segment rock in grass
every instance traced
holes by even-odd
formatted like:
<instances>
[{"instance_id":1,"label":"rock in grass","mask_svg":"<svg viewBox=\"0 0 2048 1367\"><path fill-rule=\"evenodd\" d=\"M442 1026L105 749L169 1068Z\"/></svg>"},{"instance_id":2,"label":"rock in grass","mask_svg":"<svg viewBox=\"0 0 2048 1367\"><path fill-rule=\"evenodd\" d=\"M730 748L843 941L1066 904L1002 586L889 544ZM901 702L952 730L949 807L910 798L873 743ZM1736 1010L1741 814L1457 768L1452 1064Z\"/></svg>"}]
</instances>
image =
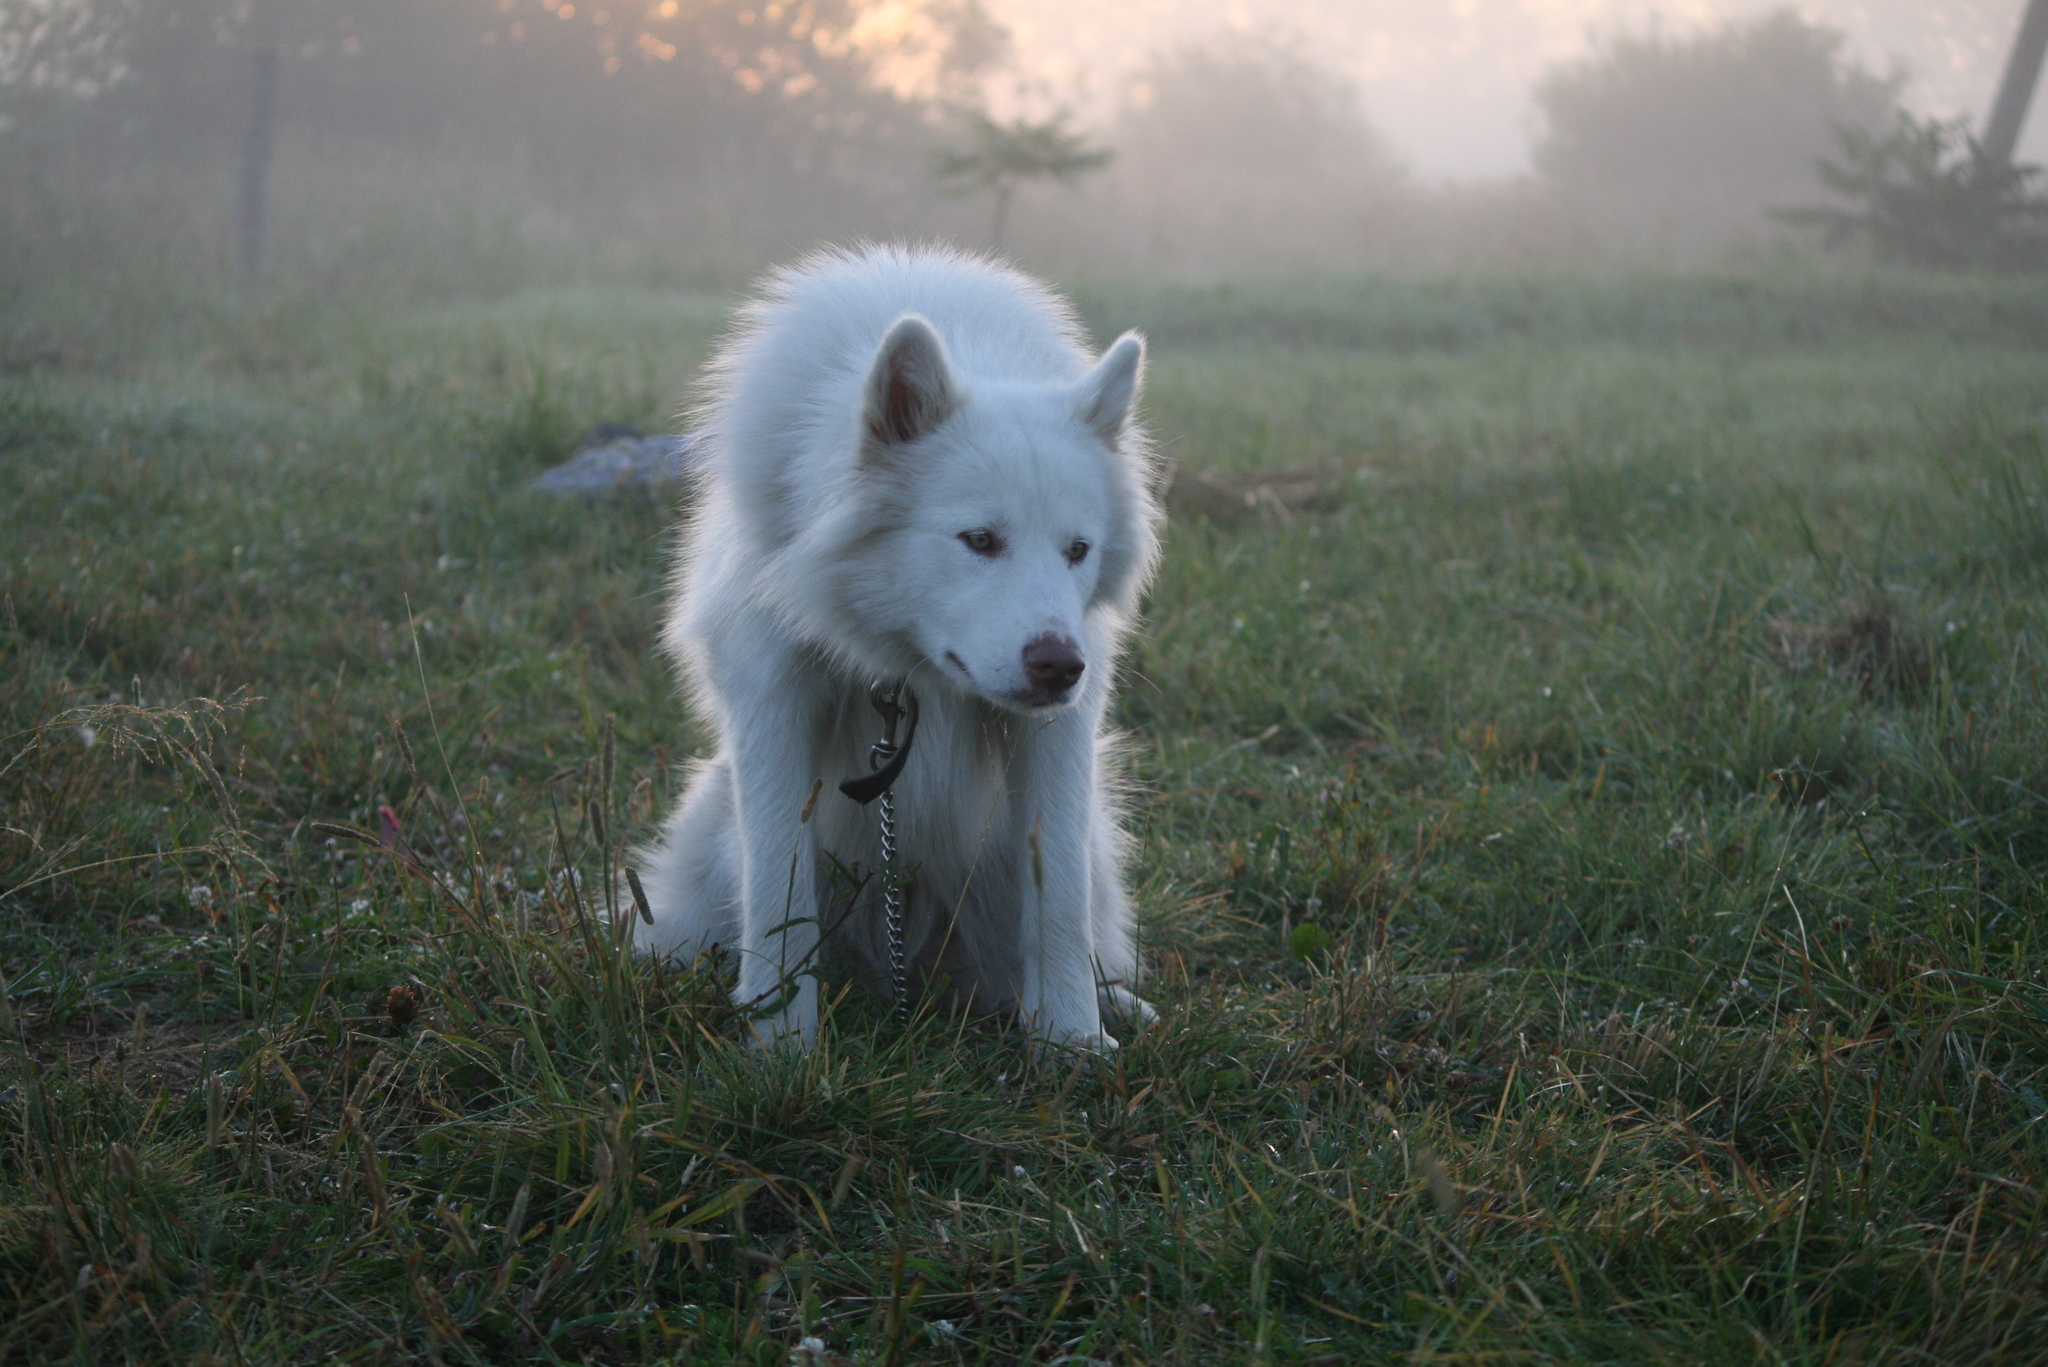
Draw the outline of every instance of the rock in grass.
<instances>
[{"instance_id":1,"label":"rock in grass","mask_svg":"<svg viewBox=\"0 0 2048 1367\"><path fill-rule=\"evenodd\" d=\"M701 459L702 443L696 434L648 437L620 424L604 424L587 435L572 458L534 478L531 487L561 497L595 495L633 487L648 487L679 480Z\"/></svg>"}]
</instances>

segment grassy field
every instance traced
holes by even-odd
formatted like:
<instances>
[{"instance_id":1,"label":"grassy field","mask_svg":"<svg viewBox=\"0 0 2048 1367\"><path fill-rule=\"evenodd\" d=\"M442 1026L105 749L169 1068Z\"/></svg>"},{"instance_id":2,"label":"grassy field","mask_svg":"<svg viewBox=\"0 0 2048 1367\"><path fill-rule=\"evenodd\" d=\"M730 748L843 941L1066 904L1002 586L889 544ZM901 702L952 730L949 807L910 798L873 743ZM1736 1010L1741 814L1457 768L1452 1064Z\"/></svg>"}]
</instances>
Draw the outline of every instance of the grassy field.
<instances>
[{"instance_id":1,"label":"grassy field","mask_svg":"<svg viewBox=\"0 0 2048 1367\"><path fill-rule=\"evenodd\" d=\"M0 1359L11 1362L1696 1363L1847 1364L2048 1362L2048 725L2048 284L1760 272L1079 288L1091 324L1152 334L1151 418L1180 466L1165 565L1122 691L1156 1027L1111 1059L1034 1059L1015 1037L845 997L809 1058L750 1054L712 965L657 967L620 952L603 871L670 800L675 764L702 743L650 650L672 508L642 496L558 504L524 485L596 420L662 423L711 343L727 300L581 294L372 316L284 303L198 320L177 336L10 340L0 364Z\"/></svg>"}]
</instances>

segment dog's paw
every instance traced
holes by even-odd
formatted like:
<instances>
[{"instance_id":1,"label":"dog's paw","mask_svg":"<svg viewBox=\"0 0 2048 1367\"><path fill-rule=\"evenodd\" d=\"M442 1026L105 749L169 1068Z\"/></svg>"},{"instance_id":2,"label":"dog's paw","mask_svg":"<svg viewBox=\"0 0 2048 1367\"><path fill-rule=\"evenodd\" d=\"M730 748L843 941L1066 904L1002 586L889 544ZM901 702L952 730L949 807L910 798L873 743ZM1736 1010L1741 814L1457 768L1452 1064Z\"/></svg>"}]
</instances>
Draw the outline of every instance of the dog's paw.
<instances>
[{"instance_id":1,"label":"dog's paw","mask_svg":"<svg viewBox=\"0 0 2048 1367\"><path fill-rule=\"evenodd\" d=\"M1118 1051L1121 1047L1118 1038L1099 1028L1093 1030L1077 1029L1043 1035L1036 1043L1044 1053L1055 1055L1100 1054Z\"/></svg>"},{"instance_id":2,"label":"dog's paw","mask_svg":"<svg viewBox=\"0 0 2048 1367\"><path fill-rule=\"evenodd\" d=\"M788 1013L779 1013L773 1017L747 1021L744 1039L750 1050L759 1054L787 1051L806 1053L815 1045L818 1031L816 1021L806 1022Z\"/></svg>"},{"instance_id":3,"label":"dog's paw","mask_svg":"<svg viewBox=\"0 0 2048 1367\"><path fill-rule=\"evenodd\" d=\"M804 977L783 980L778 986L749 995L744 982L735 995L735 1003L740 1007L750 1045L761 1051L790 1047L806 1052L816 1042L820 1023L818 992L815 978Z\"/></svg>"},{"instance_id":4,"label":"dog's paw","mask_svg":"<svg viewBox=\"0 0 2048 1367\"><path fill-rule=\"evenodd\" d=\"M1136 1026L1141 1030L1150 1026L1159 1019L1157 1010L1148 1002L1122 985L1109 984L1098 989L1098 999L1103 1016L1120 1020Z\"/></svg>"}]
</instances>

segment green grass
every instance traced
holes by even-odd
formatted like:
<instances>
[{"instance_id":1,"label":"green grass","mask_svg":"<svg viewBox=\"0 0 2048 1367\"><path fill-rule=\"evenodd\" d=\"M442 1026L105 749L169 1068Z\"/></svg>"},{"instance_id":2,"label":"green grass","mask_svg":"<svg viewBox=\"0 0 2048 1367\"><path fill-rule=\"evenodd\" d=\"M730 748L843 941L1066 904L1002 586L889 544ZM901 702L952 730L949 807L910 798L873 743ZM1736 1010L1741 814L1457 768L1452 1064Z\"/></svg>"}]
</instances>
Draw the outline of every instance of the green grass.
<instances>
[{"instance_id":1,"label":"green grass","mask_svg":"<svg viewBox=\"0 0 2048 1367\"><path fill-rule=\"evenodd\" d=\"M594 420L660 421L709 347L725 302L581 294L376 318L292 307L223 314L174 340L90 338L0 381L0 1356L9 1361L784 1361L805 1336L856 1362L2030 1363L2048 1360L2048 898L2048 456L2048 286L1763 271L1722 276L1547 277L1082 287L1091 324L1153 333L1152 419L1183 469L1164 569L1126 677L1138 889L1161 1024L1110 1059L1035 1058L1015 1037L845 997L809 1058L751 1054L713 968L647 965L618 950L603 872L672 799L675 764L702 743L651 652L672 511L645 498L558 505L523 481ZM351 839L391 808L414 857Z\"/></svg>"}]
</instances>

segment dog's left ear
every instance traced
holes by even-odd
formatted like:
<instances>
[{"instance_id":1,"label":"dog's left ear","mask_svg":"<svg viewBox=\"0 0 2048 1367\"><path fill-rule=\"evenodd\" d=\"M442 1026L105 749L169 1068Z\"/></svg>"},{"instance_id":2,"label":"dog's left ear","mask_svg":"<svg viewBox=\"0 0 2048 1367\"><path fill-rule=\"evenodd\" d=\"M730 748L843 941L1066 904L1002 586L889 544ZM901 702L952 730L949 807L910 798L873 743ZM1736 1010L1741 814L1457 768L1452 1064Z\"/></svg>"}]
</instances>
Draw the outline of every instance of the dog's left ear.
<instances>
[{"instance_id":1,"label":"dog's left ear","mask_svg":"<svg viewBox=\"0 0 2048 1367\"><path fill-rule=\"evenodd\" d=\"M1129 422L1141 382L1145 355L1145 344L1141 333L1127 332L1108 348L1087 376L1080 382L1078 406L1081 418L1112 447L1116 446Z\"/></svg>"}]
</instances>

